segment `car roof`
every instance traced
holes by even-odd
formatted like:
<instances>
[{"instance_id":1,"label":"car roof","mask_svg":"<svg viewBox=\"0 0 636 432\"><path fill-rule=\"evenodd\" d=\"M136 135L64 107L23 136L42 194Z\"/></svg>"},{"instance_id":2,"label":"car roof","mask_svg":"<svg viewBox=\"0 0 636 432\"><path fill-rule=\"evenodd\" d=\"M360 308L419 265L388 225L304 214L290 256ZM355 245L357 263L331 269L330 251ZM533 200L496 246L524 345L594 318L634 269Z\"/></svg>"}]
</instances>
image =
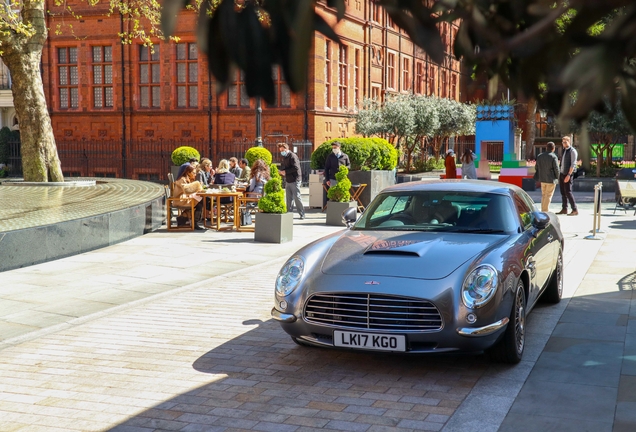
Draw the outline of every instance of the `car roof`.
<instances>
[{"instance_id":1,"label":"car roof","mask_svg":"<svg viewBox=\"0 0 636 432\"><path fill-rule=\"evenodd\" d=\"M429 191L456 192L466 192L489 193L504 194L509 195L511 191L517 192L523 190L512 184L494 181L478 180L444 180L432 179L413 182L402 183L385 188L381 193L402 192Z\"/></svg>"}]
</instances>

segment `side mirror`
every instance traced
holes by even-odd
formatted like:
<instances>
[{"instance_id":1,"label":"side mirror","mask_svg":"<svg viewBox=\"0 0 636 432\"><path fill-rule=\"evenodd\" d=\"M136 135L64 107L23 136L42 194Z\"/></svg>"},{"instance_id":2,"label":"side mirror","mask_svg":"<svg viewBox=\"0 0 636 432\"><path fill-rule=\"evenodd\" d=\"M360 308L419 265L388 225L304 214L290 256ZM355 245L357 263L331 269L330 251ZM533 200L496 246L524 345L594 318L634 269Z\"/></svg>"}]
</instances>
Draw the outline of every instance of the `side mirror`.
<instances>
[{"instance_id":1,"label":"side mirror","mask_svg":"<svg viewBox=\"0 0 636 432\"><path fill-rule=\"evenodd\" d=\"M532 223L533 227L539 230L545 229L546 227L550 225L550 218L548 214L546 213L536 211L532 213Z\"/></svg>"},{"instance_id":2,"label":"side mirror","mask_svg":"<svg viewBox=\"0 0 636 432\"><path fill-rule=\"evenodd\" d=\"M353 207L351 207L342 212L342 219L348 228L351 228L354 223L356 222L357 218L357 208Z\"/></svg>"}]
</instances>

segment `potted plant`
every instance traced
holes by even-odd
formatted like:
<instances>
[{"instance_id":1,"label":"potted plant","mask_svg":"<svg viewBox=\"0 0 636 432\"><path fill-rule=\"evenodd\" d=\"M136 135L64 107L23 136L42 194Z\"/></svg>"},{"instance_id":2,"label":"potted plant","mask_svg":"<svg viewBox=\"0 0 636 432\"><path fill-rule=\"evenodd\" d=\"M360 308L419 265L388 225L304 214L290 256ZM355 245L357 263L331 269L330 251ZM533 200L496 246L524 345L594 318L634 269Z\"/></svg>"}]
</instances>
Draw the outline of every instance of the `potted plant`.
<instances>
[{"instance_id":1,"label":"potted plant","mask_svg":"<svg viewBox=\"0 0 636 432\"><path fill-rule=\"evenodd\" d=\"M259 201L258 206L261 211L256 217L255 222L255 241L273 243L284 243L292 240L293 236L293 213L287 213L285 198L285 193L282 187L282 179L276 166L272 164L270 167L270 180L264 185L264 195Z\"/></svg>"},{"instance_id":2,"label":"potted plant","mask_svg":"<svg viewBox=\"0 0 636 432\"><path fill-rule=\"evenodd\" d=\"M200 160L200 154L195 148L188 146L180 146L173 151L171 155L171 159L173 164L171 171L174 177L174 180L177 180L177 176L180 166L188 161L193 158Z\"/></svg>"},{"instance_id":3,"label":"potted plant","mask_svg":"<svg viewBox=\"0 0 636 432\"><path fill-rule=\"evenodd\" d=\"M327 195L329 200L327 203L326 216L326 221L327 225L340 226L344 226L345 224L342 220L342 213L349 208L357 208L357 202L351 200L350 188L352 184L348 177L349 170L346 166L342 165L336 175L337 184L334 186L329 188Z\"/></svg>"},{"instance_id":4,"label":"potted plant","mask_svg":"<svg viewBox=\"0 0 636 432\"><path fill-rule=\"evenodd\" d=\"M267 165L271 165L272 161L272 155L270 151L263 147L251 147L245 152L245 157L248 161L248 166L251 168L255 161L259 159L263 160Z\"/></svg>"}]
</instances>

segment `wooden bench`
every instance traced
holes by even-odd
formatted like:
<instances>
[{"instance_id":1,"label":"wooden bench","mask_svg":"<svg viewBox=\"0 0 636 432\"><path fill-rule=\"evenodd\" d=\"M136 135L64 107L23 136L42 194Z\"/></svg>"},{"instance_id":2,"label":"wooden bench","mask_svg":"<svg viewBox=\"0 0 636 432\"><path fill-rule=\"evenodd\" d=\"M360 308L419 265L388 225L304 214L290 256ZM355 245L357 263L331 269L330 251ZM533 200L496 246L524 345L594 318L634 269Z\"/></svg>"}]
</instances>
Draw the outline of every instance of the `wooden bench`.
<instances>
[{"instance_id":1,"label":"wooden bench","mask_svg":"<svg viewBox=\"0 0 636 432\"><path fill-rule=\"evenodd\" d=\"M617 195L616 202L614 212L619 208L626 212L628 208L629 210L634 209L634 215L636 215L636 180L616 180L617 190L616 189Z\"/></svg>"}]
</instances>

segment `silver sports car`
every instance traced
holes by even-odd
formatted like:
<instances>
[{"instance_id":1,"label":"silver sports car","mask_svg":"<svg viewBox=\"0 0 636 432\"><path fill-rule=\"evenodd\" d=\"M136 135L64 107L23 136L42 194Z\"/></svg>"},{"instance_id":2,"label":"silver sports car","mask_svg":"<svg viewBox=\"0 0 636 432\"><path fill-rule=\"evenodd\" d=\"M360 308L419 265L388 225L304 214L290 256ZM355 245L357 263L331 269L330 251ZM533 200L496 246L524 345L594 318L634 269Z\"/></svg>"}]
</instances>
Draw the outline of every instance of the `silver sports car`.
<instances>
[{"instance_id":1,"label":"silver sports car","mask_svg":"<svg viewBox=\"0 0 636 432\"><path fill-rule=\"evenodd\" d=\"M349 228L311 243L294 254L280 270L275 283L275 304L272 315L297 344L353 349L416 353L487 350L495 361L518 363L524 353L526 316L541 296L549 302L559 302L562 294L563 240L558 218L554 215L537 211L534 202L522 189L509 184L484 181L451 180L409 183L388 187L376 197L357 221L354 208L342 213Z\"/></svg>"}]
</instances>

